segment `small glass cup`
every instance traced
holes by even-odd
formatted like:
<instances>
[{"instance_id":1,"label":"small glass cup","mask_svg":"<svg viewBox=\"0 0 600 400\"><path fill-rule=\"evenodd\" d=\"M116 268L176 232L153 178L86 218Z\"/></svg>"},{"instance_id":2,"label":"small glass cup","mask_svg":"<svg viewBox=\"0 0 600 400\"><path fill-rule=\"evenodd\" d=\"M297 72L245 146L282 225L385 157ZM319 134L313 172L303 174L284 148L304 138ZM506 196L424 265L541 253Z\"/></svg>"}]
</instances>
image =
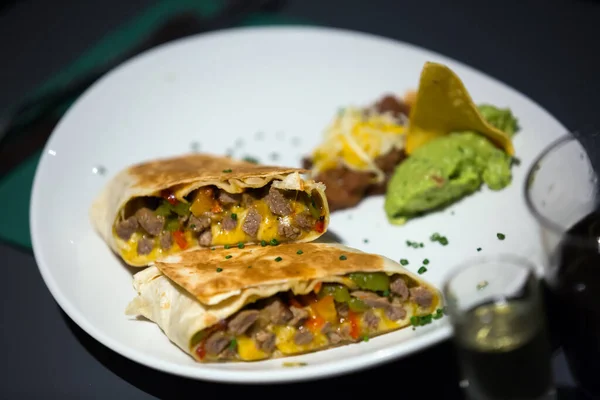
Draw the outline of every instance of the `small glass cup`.
<instances>
[{"instance_id":1,"label":"small glass cup","mask_svg":"<svg viewBox=\"0 0 600 400\"><path fill-rule=\"evenodd\" d=\"M547 256L543 284L549 330L554 347L561 346L574 379L590 398L600 399L600 285L600 218L598 177L596 172L600 158L597 153L591 158L581 142L592 150L600 150L600 136L588 135L579 139L571 135L566 135L548 146L534 162L528 174L524 190L526 202L531 213L539 224L541 241Z\"/></svg>"},{"instance_id":2,"label":"small glass cup","mask_svg":"<svg viewBox=\"0 0 600 400\"><path fill-rule=\"evenodd\" d=\"M445 281L443 288L448 314L454 330L454 341L464 380L461 384L468 399L479 400L548 400L556 398L551 367L551 352L546 333L542 299L534 268L528 261L509 255L476 258L454 269Z\"/></svg>"}]
</instances>

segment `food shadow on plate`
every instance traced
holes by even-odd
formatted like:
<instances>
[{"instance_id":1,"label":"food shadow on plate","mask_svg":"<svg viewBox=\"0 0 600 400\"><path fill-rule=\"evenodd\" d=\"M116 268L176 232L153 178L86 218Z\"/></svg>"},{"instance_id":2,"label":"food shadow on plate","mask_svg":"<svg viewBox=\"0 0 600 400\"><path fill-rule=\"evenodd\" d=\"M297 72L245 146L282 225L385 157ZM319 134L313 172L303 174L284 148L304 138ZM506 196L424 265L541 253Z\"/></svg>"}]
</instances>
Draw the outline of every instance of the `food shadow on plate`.
<instances>
[{"instance_id":1,"label":"food shadow on plate","mask_svg":"<svg viewBox=\"0 0 600 400\"><path fill-rule=\"evenodd\" d=\"M219 383L189 379L166 373L144 366L126 358L106 347L87 334L77 325L59 308L60 313L66 324L77 340L91 356L116 375L144 392L161 399L195 398L199 395L212 397L217 395L221 398L246 398L253 392L264 398L295 392L320 393L333 389L338 393L353 393L360 387L377 391L386 386L395 386L398 379L402 380L400 392L405 396L411 394L422 396L424 389L429 396L447 399L461 399L460 395L452 345L446 341L415 354L387 364L340 376L296 383L278 384L245 384ZM432 378L437 383L431 386ZM203 368L199 363L198 368Z\"/></svg>"},{"instance_id":2,"label":"food shadow on plate","mask_svg":"<svg viewBox=\"0 0 600 400\"><path fill-rule=\"evenodd\" d=\"M338 235L334 232L330 230L326 232L321 236L312 242L317 243L336 243L345 244L344 240Z\"/></svg>"}]
</instances>

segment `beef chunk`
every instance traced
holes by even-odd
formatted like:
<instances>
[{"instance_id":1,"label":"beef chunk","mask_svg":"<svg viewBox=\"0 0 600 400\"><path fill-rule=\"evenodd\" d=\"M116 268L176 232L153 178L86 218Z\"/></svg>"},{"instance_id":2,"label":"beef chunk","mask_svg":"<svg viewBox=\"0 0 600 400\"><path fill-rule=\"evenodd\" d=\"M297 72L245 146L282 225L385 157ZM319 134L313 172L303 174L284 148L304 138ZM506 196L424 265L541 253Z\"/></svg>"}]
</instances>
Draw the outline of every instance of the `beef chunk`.
<instances>
[{"instance_id":1,"label":"beef chunk","mask_svg":"<svg viewBox=\"0 0 600 400\"><path fill-rule=\"evenodd\" d=\"M292 209L289 200L285 197L281 191L271 186L269 190L268 194L265 199L268 205L271 212L276 215L281 216L286 216L292 214Z\"/></svg>"},{"instance_id":2,"label":"beef chunk","mask_svg":"<svg viewBox=\"0 0 600 400\"><path fill-rule=\"evenodd\" d=\"M116 224L116 232L119 237L124 240L129 240L132 234L136 232L139 226L137 218L134 215Z\"/></svg>"},{"instance_id":3,"label":"beef chunk","mask_svg":"<svg viewBox=\"0 0 600 400\"><path fill-rule=\"evenodd\" d=\"M165 231L160 235L159 240L160 245L163 250L167 250L171 248L173 244L173 240L172 233L170 232Z\"/></svg>"},{"instance_id":4,"label":"beef chunk","mask_svg":"<svg viewBox=\"0 0 600 400\"><path fill-rule=\"evenodd\" d=\"M293 318L292 312L284 305L282 301L278 299L275 299L269 303L263 310L268 316L270 321L274 324L280 325L284 325Z\"/></svg>"},{"instance_id":5,"label":"beef chunk","mask_svg":"<svg viewBox=\"0 0 600 400\"><path fill-rule=\"evenodd\" d=\"M265 352L270 353L274 351L276 346L276 337L273 333L263 330L261 330L255 334L254 338L255 338L257 348Z\"/></svg>"},{"instance_id":6,"label":"beef chunk","mask_svg":"<svg viewBox=\"0 0 600 400\"><path fill-rule=\"evenodd\" d=\"M350 293L352 296L357 298L364 302L368 306L376 308L386 308L391 304L387 298L378 296L378 295L372 292L362 291L354 291Z\"/></svg>"},{"instance_id":7,"label":"beef chunk","mask_svg":"<svg viewBox=\"0 0 600 400\"><path fill-rule=\"evenodd\" d=\"M401 300L405 300L408 299L409 295L409 291L407 286L404 280L400 277L396 277L391 281L390 285L390 289L392 293L398 296Z\"/></svg>"},{"instance_id":8,"label":"beef chunk","mask_svg":"<svg viewBox=\"0 0 600 400\"><path fill-rule=\"evenodd\" d=\"M237 359L237 354L238 356L237 349L237 343L233 342L233 346L231 340L229 344L219 355L219 358L222 359L229 360L233 360Z\"/></svg>"},{"instance_id":9,"label":"beef chunk","mask_svg":"<svg viewBox=\"0 0 600 400\"><path fill-rule=\"evenodd\" d=\"M241 203L242 207L248 208L249 207L253 205L256 200L256 197L251 193L243 193L242 196Z\"/></svg>"},{"instance_id":10,"label":"beef chunk","mask_svg":"<svg viewBox=\"0 0 600 400\"><path fill-rule=\"evenodd\" d=\"M231 342L231 338L225 332L221 331L217 331L208 337L205 343L205 349L207 354L215 356L222 352Z\"/></svg>"},{"instance_id":11,"label":"beef chunk","mask_svg":"<svg viewBox=\"0 0 600 400\"><path fill-rule=\"evenodd\" d=\"M313 229L315 225L315 220L310 213L304 213L297 215L295 218L295 222L300 228L304 230L309 231Z\"/></svg>"},{"instance_id":12,"label":"beef chunk","mask_svg":"<svg viewBox=\"0 0 600 400\"><path fill-rule=\"evenodd\" d=\"M218 197L219 202L225 205L230 205L237 204L241 202L241 194L234 194L221 190Z\"/></svg>"},{"instance_id":13,"label":"beef chunk","mask_svg":"<svg viewBox=\"0 0 600 400\"><path fill-rule=\"evenodd\" d=\"M229 321L228 326L229 329L233 334L238 335L244 334L248 329L258 318L259 314L259 310L244 310L241 311Z\"/></svg>"},{"instance_id":14,"label":"beef chunk","mask_svg":"<svg viewBox=\"0 0 600 400\"><path fill-rule=\"evenodd\" d=\"M331 323L327 322L326 322L324 326L322 327L321 332L322 333L327 337L330 343L335 344L340 343L338 342L342 341L342 336L332 327Z\"/></svg>"},{"instance_id":15,"label":"beef chunk","mask_svg":"<svg viewBox=\"0 0 600 400\"><path fill-rule=\"evenodd\" d=\"M334 331L326 334L327 337L330 343L335 344L337 344L341 342L342 340L342 336L338 333Z\"/></svg>"},{"instance_id":16,"label":"beef chunk","mask_svg":"<svg viewBox=\"0 0 600 400\"><path fill-rule=\"evenodd\" d=\"M298 228L288 224L288 223L281 221L279 221L278 226L278 233L279 235L288 239L297 239L301 234L301 230Z\"/></svg>"},{"instance_id":17,"label":"beef chunk","mask_svg":"<svg viewBox=\"0 0 600 400\"><path fill-rule=\"evenodd\" d=\"M199 217L192 215L189 218L188 226L192 231L197 233L205 230L211 226L211 218L207 215L202 215Z\"/></svg>"},{"instance_id":18,"label":"beef chunk","mask_svg":"<svg viewBox=\"0 0 600 400\"><path fill-rule=\"evenodd\" d=\"M420 306L426 308L431 306L433 299L433 295L430 291L423 287L416 287L410 289L410 295L413 300Z\"/></svg>"},{"instance_id":19,"label":"beef chunk","mask_svg":"<svg viewBox=\"0 0 600 400\"><path fill-rule=\"evenodd\" d=\"M290 309L293 315L293 318L289 321L288 325L296 327L298 327L304 323L309 316L309 313L305 309L299 308L292 306Z\"/></svg>"},{"instance_id":20,"label":"beef chunk","mask_svg":"<svg viewBox=\"0 0 600 400\"><path fill-rule=\"evenodd\" d=\"M153 239L145 237L143 237L138 241L137 248L137 253L141 255L146 255L150 253L153 249L154 247L154 243Z\"/></svg>"},{"instance_id":21,"label":"beef chunk","mask_svg":"<svg viewBox=\"0 0 600 400\"><path fill-rule=\"evenodd\" d=\"M262 218L256 209L251 208L248 212L245 218L242 226L242 230L247 234L253 237L256 237Z\"/></svg>"},{"instance_id":22,"label":"beef chunk","mask_svg":"<svg viewBox=\"0 0 600 400\"><path fill-rule=\"evenodd\" d=\"M326 334L330 332L334 331L334 330L331 323L329 322L325 322L325 323L321 329L321 333Z\"/></svg>"},{"instance_id":23,"label":"beef chunk","mask_svg":"<svg viewBox=\"0 0 600 400\"><path fill-rule=\"evenodd\" d=\"M339 335L341 336L342 340L346 341L348 340L352 340L351 331L351 329L349 325L342 325L338 331Z\"/></svg>"},{"instance_id":24,"label":"beef chunk","mask_svg":"<svg viewBox=\"0 0 600 400\"><path fill-rule=\"evenodd\" d=\"M364 319L365 324L369 330L375 330L377 329L379 324L380 318L374 314L372 310L367 310L364 314L363 320Z\"/></svg>"},{"instance_id":25,"label":"beef chunk","mask_svg":"<svg viewBox=\"0 0 600 400\"><path fill-rule=\"evenodd\" d=\"M337 313L340 317L344 317L342 318L348 317L349 311L349 307L347 303L336 303L335 305Z\"/></svg>"},{"instance_id":26,"label":"beef chunk","mask_svg":"<svg viewBox=\"0 0 600 400\"><path fill-rule=\"evenodd\" d=\"M207 230L199 235L198 241L199 245L205 247L209 247L212 243L212 234L210 230Z\"/></svg>"},{"instance_id":27,"label":"beef chunk","mask_svg":"<svg viewBox=\"0 0 600 400\"><path fill-rule=\"evenodd\" d=\"M307 345L307 344L311 343L314 338L314 335L309 331L298 331L294 336L294 343L297 345Z\"/></svg>"},{"instance_id":28,"label":"beef chunk","mask_svg":"<svg viewBox=\"0 0 600 400\"><path fill-rule=\"evenodd\" d=\"M165 223L165 218L162 216L155 215L153 211L145 207L138 210L135 215L139 223L145 231L149 234L153 236L158 236L162 231L164 227Z\"/></svg>"},{"instance_id":29,"label":"beef chunk","mask_svg":"<svg viewBox=\"0 0 600 400\"><path fill-rule=\"evenodd\" d=\"M228 216L224 218L223 219L221 223L222 227L227 231L230 231L235 229L237 225L237 221L230 217L232 216Z\"/></svg>"},{"instance_id":30,"label":"beef chunk","mask_svg":"<svg viewBox=\"0 0 600 400\"><path fill-rule=\"evenodd\" d=\"M402 305L394 304L393 304L386 308L385 311L386 317L391 320L394 321L405 318L406 314L406 311Z\"/></svg>"}]
</instances>

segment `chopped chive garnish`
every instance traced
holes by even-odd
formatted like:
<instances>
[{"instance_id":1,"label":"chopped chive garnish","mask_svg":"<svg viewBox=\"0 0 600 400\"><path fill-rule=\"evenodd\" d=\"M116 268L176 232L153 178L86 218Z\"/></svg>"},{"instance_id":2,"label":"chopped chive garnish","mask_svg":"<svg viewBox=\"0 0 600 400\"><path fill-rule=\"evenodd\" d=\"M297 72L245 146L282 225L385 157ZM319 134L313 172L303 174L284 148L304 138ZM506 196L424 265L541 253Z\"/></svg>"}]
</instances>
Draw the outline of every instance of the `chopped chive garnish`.
<instances>
[{"instance_id":1,"label":"chopped chive garnish","mask_svg":"<svg viewBox=\"0 0 600 400\"><path fill-rule=\"evenodd\" d=\"M347 258L345 255L344 255L342 255L338 258L343 261L348 259Z\"/></svg>"},{"instance_id":2,"label":"chopped chive garnish","mask_svg":"<svg viewBox=\"0 0 600 400\"><path fill-rule=\"evenodd\" d=\"M240 242L239 242L237 246L239 249L243 249L245 247L244 243Z\"/></svg>"},{"instance_id":3,"label":"chopped chive garnish","mask_svg":"<svg viewBox=\"0 0 600 400\"><path fill-rule=\"evenodd\" d=\"M258 164L259 160L255 158L250 156L247 156L243 158L244 161L255 164Z\"/></svg>"},{"instance_id":4,"label":"chopped chive garnish","mask_svg":"<svg viewBox=\"0 0 600 400\"><path fill-rule=\"evenodd\" d=\"M229 255L225 256L226 259L228 259L232 258L232 255Z\"/></svg>"},{"instance_id":5,"label":"chopped chive garnish","mask_svg":"<svg viewBox=\"0 0 600 400\"><path fill-rule=\"evenodd\" d=\"M410 318L410 322L413 327L422 326L426 325L432 322L433 318L437 319L441 318L441 315L439 316L432 314L426 314L428 315L417 316L413 316Z\"/></svg>"},{"instance_id":6,"label":"chopped chive garnish","mask_svg":"<svg viewBox=\"0 0 600 400\"><path fill-rule=\"evenodd\" d=\"M253 267L251 266L246 267L249 269Z\"/></svg>"},{"instance_id":7,"label":"chopped chive garnish","mask_svg":"<svg viewBox=\"0 0 600 400\"><path fill-rule=\"evenodd\" d=\"M424 265L428 265L429 264L429 260L428 259L424 259L423 262Z\"/></svg>"},{"instance_id":8,"label":"chopped chive garnish","mask_svg":"<svg viewBox=\"0 0 600 400\"><path fill-rule=\"evenodd\" d=\"M408 247L417 248L423 248L424 246L424 244L419 242L415 242L408 240L407 239L406 244Z\"/></svg>"},{"instance_id":9,"label":"chopped chive garnish","mask_svg":"<svg viewBox=\"0 0 600 400\"><path fill-rule=\"evenodd\" d=\"M270 244L273 246L277 246L279 243L277 239L271 239Z\"/></svg>"},{"instance_id":10,"label":"chopped chive garnish","mask_svg":"<svg viewBox=\"0 0 600 400\"><path fill-rule=\"evenodd\" d=\"M370 242L369 241L368 239L367 239L363 239L363 241L365 244Z\"/></svg>"},{"instance_id":11,"label":"chopped chive garnish","mask_svg":"<svg viewBox=\"0 0 600 400\"><path fill-rule=\"evenodd\" d=\"M400 262L403 266L405 266L409 264L409 263L407 259L401 259Z\"/></svg>"},{"instance_id":12,"label":"chopped chive garnish","mask_svg":"<svg viewBox=\"0 0 600 400\"><path fill-rule=\"evenodd\" d=\"M368 342L369 340L369 338L366 334L363 338L364 343L365 342Z\"/></svg>"},{"instance_id":13,"label":"chopped chive garnish","mask_svg":"<svg viewBox=\"0 0 600 400\"><path fill-rule=\"evenodd\" d=\"M190 226L193 230L196 226L195 224L191 224Z\"/></svg>"},{"instance_id":14,"label":"chopped chive garnish","mask_svg":"<svg viewBox=\"0 0 600 400\"><path fill-rule=\"evenodd\" d=\"M497 233L497 238L500 240L504 240L506 236L502 233Z\"/></svg>"},{"instance_id":15,"label":"chopped chive garnish","mask_svg":"<svg viewBox=\"0 0 600 400\"><path fill-rule=\"evenodd\" d=\"M234 339L232 339L229 345L229 348L233 350L235 350L237 347L237 341L234 337Z\"/></svg>"},{"instance_id":16,"label":"chopped chive garnish","mask_svg":"<svg viewBox=\"0 0 600 400\"><path fill-rule=\"evenodd\" d=\"M430 240L433 242L438 242L442 245L445 246L449 243L447 238L444 236L442 236L437 232L432 235L431 234Z\"/></svg>"},{"instance_id":17,"label":"chopped chive garnish","mask_svg":"<svg viewBox=\"0 0 600 400\"><path fill-rule=\"evenodd\" d=\"M237 215L236 213L232 213L231 215L231 219L235 221L237 220Z\"/></svg>"},{"instance_id":18,"label":"chopped chive garnish","mask_svg":"<svg viewBox=\"0 0 600 400\"><path fill-rule=\"evenodd\" d=\"M221 272L224 270L221 268L216 268L216 272L220 273Z\"/></svg>"},{"instance_id":19,"label":"chopped chive garnish","mask_svg":"<svg viewBox=\"0 0 600 400\"><path fill-rule=\"evenodd\" d=\"M480 247L478 247L477 250L479 252L483 249Z\"/></svg>"},{"instance_id":20,"label":"chopped chive garnish","mask_svg":"<svg viewBox=\"0 0 600 400\"><path fill-rule=\"evenodd\" d=\"M282 261L282 257L277 257L274 259L277 263L278 262Z\"/></svg>"},{"instance_id":21,"label":"chopped chive garnish","mask_svg":"<svg viewBox=\"0 0 600 400\"><path fill-rule=\"evenodd\" d=\"M296 253L296 254L301 255L303 254L303 251L302 250L298 250Z\"/></svg>"},{"instance_id":22,"label":"chopped chive garnish","mask_svg":"<svg viewBox=\"0 0 600 400\"><path fill-rule=\"evenodd\" d=\"M213 251L217 248L214 247L212 247L211 250Z\"/></svg>"},{"instance_id":23,"label":"chopped chive garnish","mask_svg":"<svg viewBox=\"0 0 600 400\"><path fill-rule=\"evenodd\" d=\"M388 297L390 295L390 291L389 290L385 290L385 292L384 290L382 294L383 296L384 297Z\"/></svg>"},{"instance_id":24,"label":"chopped chive garnish","mask_svg":"<svg viewBox=\"0 0 600 400\"><path fill-rule=\"evenodd\" d=\"M265 240L261 240L260 245L261 243L262 248L263 247L267 246L267 242Z\"/></svg>"},{"instance_id":25,"label":"chopped chive garnish","mask_svg":"<svg viewBox=\"0 0 600 400\"><path fill-rule=\"evenodd\" d=\"M423 266L419 268L418 273L421 274L425 273L427 270L427 268Z\"/></svg>"},{"instance_id":26,"label":"chopped chive garnish","mask_svg":"<svg viewBox=\"0 0 600 400\"><path fill-rule=\"evenodd\" d=\"M231 173L232 171L232 169L226 169L221 172L225 173Z\"/></svg>"},{"instance_id":27,"label":"chopped chive garnish","mask_svg":"<svg viewBox=\"0 0 600 400\"><path fill-rule=\"evenodd\" d=\"M224 245L225 250L226 249L229 249L231 247L229 246L231 245L228 244Z\"/></svg>"}]
</instances>

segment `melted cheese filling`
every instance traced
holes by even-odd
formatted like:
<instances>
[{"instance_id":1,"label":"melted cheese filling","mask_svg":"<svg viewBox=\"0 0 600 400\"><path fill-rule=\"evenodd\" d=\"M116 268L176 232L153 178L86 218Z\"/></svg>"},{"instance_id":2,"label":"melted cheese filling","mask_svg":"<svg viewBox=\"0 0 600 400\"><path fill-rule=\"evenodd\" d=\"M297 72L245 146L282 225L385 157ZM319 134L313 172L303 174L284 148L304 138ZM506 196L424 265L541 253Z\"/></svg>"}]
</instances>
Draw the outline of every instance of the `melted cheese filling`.
<instances>
[{"instance_id":1,"label":"melted cheese filling","mask_svg":"<svg viewBox=\"0 0 600 400\"><path fill-rule=\"evenodd\" d=\"M348 343L361 341L408 326L413 316L421 316L431 314L439 305L440 301L438 297L434 296L431 306L426 308L419 307L414 301L408 300L402 304L407 314L403 318L396 320L390 320L387 316L384 309L370 307L364 312L354 312L354 318L339 317L338 322L332 324L330 332L340 333L345 329L347 333L354 329L356 334L351 338L345 337L338 343L331 343L327 336L322 330L323 324L314 325L315 318L319 318L310 306L306 309L310 315L309 319L300 327L285 325L269 325L266 329L275 335L275 353L285 356L291 356L315 351ZM255 340L247 334L235 336L233 340L238 358L243 361L256 361L270 358L272 353L265 352L259 348ZM296 333L309 330L313 335L312 341L305 344L297 344L295 340ZM378 325L369 327L364 320L365 312L370 312L378 318ZM214 360L223 359L222 357L205 355L206 360ZM232 359L228 357L224 359Z\"/></svg>"},{"instance_id":2,"label":"melted cheese filling","mask_svg":"<svg viewBox=\"0 0 600 400\"><path fill-rule=\"evenodd\" d=\"M301 201L291 201L292 213L288 216L281 217L273 214L265 200L256 200L249 209L241 206L234 206L218 217L225 217L236 214L237 226L231 230L224 229L221 220L214 220L209 228L212 234L211 246L236 245L240 243L259 243L263 241L268 243L274 239L281 243L300 240L319 231L314 228L310 230L300 229L300 235L293 239L280 235L278 227L280 223L296 226L294 219L297 215L310 212L308 205ZM173 237L171 249L161 249L158 237L151 238L154 242L154 246L151 252L147 254L139 254L137 250L138 242L145 236L141 231L134 232L128 241L120 239L113 228L113 234L120 249L121 254L124 259L136 264L141 263L146 264L162 257L179 252L183 250L179 245L177 240ZM243 230L243 225L250 208L255 208L261 216L261 220L256 237L246 234ZM191 231L185 230L183 235L187 244L186 249L198 246L198 238Z\"/></svg>"}]
</instances>

